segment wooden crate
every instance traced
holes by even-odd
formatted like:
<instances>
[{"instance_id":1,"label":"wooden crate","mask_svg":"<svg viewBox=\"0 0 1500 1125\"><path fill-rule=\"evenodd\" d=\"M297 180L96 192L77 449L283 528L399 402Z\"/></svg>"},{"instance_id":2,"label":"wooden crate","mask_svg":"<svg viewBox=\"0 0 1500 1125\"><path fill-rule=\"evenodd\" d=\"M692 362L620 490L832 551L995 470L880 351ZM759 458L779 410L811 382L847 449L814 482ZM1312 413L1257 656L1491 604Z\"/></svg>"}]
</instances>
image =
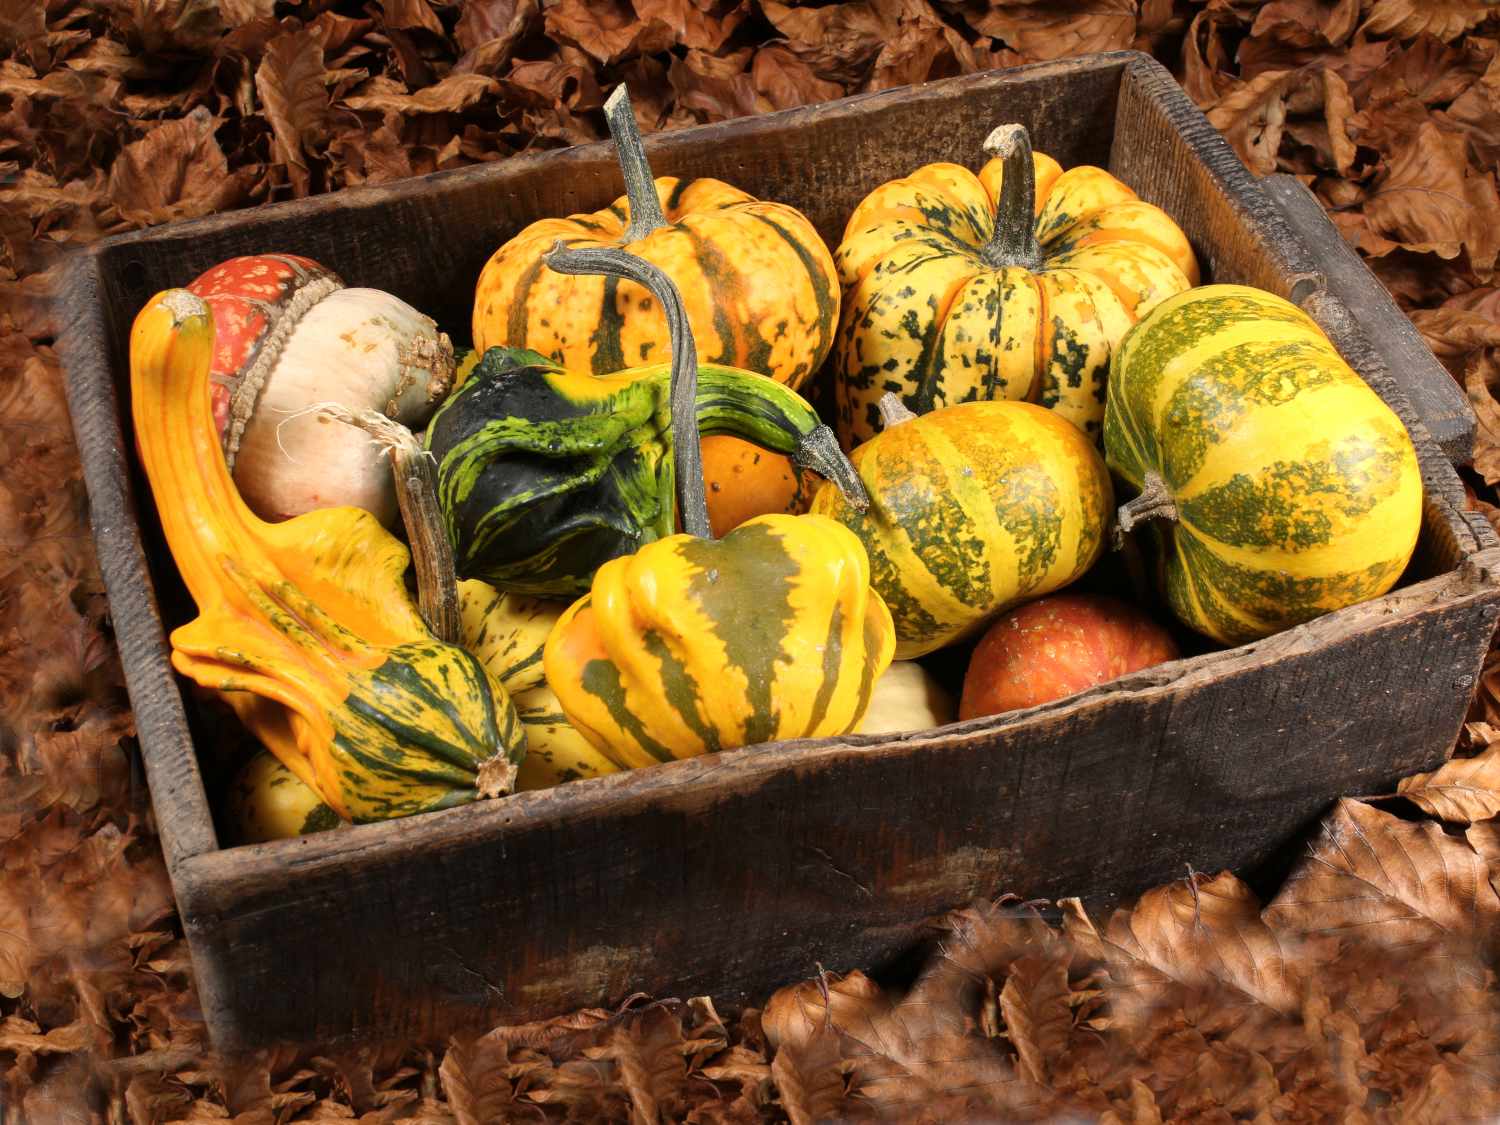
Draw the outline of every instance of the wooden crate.
<instances>
[{"instance_id":1,"label":"wooden crate","mask_svg":"<svg viewBox=\"0 0 1500 1125\"><path fill-rule=\"evenodd\" d=\"M1337 795L1385 790L1397 776L1438 764L1452 748L1500 607L1500 548L1486 523L1465 512L1461 486L1387 362L1400 352L1365 299L1379 290L1302 214L1299 234L1160 66L1140 54L1117 53L933 83L648 139L657 174L712 175L803 209L832 244L855 203L875 185L933 159L975 160L992 125L1017 119L1063 164L1102 163L1177 218L1213 280L1251 283L1294 298L1315 314L1345 355L1407 421L1422 460L1427 500L1419 555L1397 591L1255 644L1177 661L1044 707L903 737L855 737L765 745L392 822L251 847L220 849L192 738L192 714L169 667L164 631L193 614L158 533L130 440L125 346L131 318L149 296L233 255L272 250L305 254L333 266L351 284L388 288L462 333L477 272L490 251L532 218L600 208L621 190L611 145L593 145L111 238L80 255L67 282L64 350L96 536L161 834L210 1029L219 1048L432 1035L619 1000L633 989L683 996L708 992L732 1007L813 970L877 965L909 946L927 916L982 895L1079 896L1100 907L1196 868L1253 871L1314 823ZM1470 430L1441 370L1420 357L1403 375L1459 455Z\"/></svg>"}]
</instances>

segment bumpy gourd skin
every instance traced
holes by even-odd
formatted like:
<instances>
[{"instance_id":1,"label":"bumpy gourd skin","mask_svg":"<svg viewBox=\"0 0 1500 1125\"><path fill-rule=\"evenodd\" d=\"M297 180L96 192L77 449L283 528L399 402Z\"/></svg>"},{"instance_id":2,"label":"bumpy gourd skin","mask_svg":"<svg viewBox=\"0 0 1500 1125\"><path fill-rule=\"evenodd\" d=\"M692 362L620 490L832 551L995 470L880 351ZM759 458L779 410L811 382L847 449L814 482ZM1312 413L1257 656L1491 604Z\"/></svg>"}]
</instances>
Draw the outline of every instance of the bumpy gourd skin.
<instances>
[{"instance_id":1,"label":"bumpy gourd skin","mask_svg":"<svg viewBox=\"0 0 1500 1125\"><path fill-rule=\"evenodd\" d=\"M864 715L874 684L892 660L895 640L890 613L870 586L868 565L858 540L840 524L822 517L774 514L754 518L717 541L676 534L599 568L591 592L568 609L549 638L544 657L546 676L572 726L624 769L772 740L835 735L851 731Z\"/></svg>"},{"instance_id":2,"label":"bumpy gourd skin","mask_svg":"<svg viewBox=\"0 0 1500 1125\"><path fill-rule=\"evenodd\" d=\"M566 371L534 352L492 348L435 416L426 433L427 448L437 457L439 496L460 576L482 579L505 591L572 599L585 592L600 564L674 532L674 471L669 363L599 376ZM836 477L850 472L832 436L809 405L790 388L753 373L709 365L698 366L697 418L703 433L731 433L776 452L793 455L807 468Z\"/></svg>"},{"instance_id":3,"label":"bumpy gourd skin","mask_svg":"<svg viewBox=\"0 0 1500 1125\"><path fill-rule=\"evenodd\" d=\"M473 336L477 350L498 346L536 350L567 369L603 375L666 358L669 328L658 304L642 286L611 276L564 276L546 269L541 257L560 239L571 248L618 246L654 263L674 279L682 294L692 330L704 361L754 371L796 388L805 382L826 358L839 319L839 288L832 259L812 224L793 207L759 200L719 180L660 177L653 182L667 224L632 242L624 237L632 215L624 195L603 211L534 222L497 250L481 273L475 296Z\"/></svg>"},{"instance_id":4,"label":"bumpy gourd skin","mask_svg":"<svg viewBox=\"0 0 1500 1125\"><path fill-rule=\"evenodd\" d=\"M1004 161L994 158L976 175L958 164L934 163L877 188L851 214L836 256L845 305L833 359L838 381L839 440L849 449L879 431L878 402L886 392L898 395L909 410L919 414L972 399L1026 400L1055 410L1098 441L1111 350L1133 323L1161 301L1197 283L1199 268L1186 238L1170 217L1101 169L1083 165L1064 171L1053 158L1037 152L1031 157L1035 179L1035 233L1041 260L1024 264L997 264L985 251L997 233Z\"/></svg>"},{"instance_id":5,"label":"bumpy gourd skin","mask_svg":"<svg viewBox=\"0 0 1500 1125\"><path fill-rule=\"evenodd\" d=\"M1104 436L1109 465L1132 488L1152 492L1120 509L1128 520L1139 511L1157 545L1163 590L1173 611L1185 624L1227 645L1257 639L1390 590L1411 558L1421 524L1422 484L1415 450L1401 420L1347 364L1313 321L1287 300L1244 286L1212 285L1165 302L1125 339L1113 362Z\"/></svg>"},{"instance_id":6,"label":"bumpy gourd skin","mask_svg":"<svg viewBox=\"0 0 1500 1125\"><path fill-rule=\"evenodd\" d=\"M206 303L184 290L169 290L150 301L137 318L131 336L132 403L139 448L169 547L201 616L171 634L173 667L220 694L255 736L345 820L364 821L403 816L474 800L493 776L505 777L524 754L524 733L505 691L470 653L432 637L405 590L408 551L368 513L351 507L323 509L277 524L265 524L246 508L231 482L213 422L207 383L215 330Z\"/></svg>"},{"instance_id":7,"label":"bumpy gourd skin","mask_svg":"<svg viewBox=\"0 0 1500 1125\"><path fill-rule=\"evenodd\" d=\"M850 454L871 499L867 511L856 511L825 486L814 495L811 511L839 520L856 534L868 553L872 583L890 608L897 629L897 659L909 660L960 640L1009 607L1063 587L1085 573L1100 556L1114 497L1105 463L1081 431L1054 413L1025 402L981 401L960 404L892 424Z\"/></svg>"}]
</instances>

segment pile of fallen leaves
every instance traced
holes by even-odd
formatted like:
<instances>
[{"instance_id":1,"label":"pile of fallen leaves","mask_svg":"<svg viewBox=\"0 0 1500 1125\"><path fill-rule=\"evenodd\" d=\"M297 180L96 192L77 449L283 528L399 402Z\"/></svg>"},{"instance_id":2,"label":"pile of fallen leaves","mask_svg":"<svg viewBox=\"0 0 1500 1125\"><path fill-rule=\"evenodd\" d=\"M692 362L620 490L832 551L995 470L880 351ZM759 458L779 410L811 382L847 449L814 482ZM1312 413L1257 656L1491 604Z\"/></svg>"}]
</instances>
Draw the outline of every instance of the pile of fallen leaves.
<instances>
[{"instance_id":1,"label":"pile of fallen leaves","mask_svg":"<svg viewBox=\"0 0 1500 1125\"><path fill-rule=\"evenodd\" d=\"M0 0L0 1010L0 1105L26 1122L303 1121L694 1120L988 1119L1453 1121L1500 1115L1500 897L1500 665L1487 668L1458 759L1387 798L1339 803L1282 889L1264 906L1233 876L1194 873L1097 922L1075 904L980 904L938 925L926 969L908 986L825 972L726 1022L707 998L649 1000L447 1043L341 1055L291 1050L226 1066L209 1054L144 790L62 392L49 286L66 248L114 231L601 138L604 94L628 80L645 127L670 128L1083 51L1138 46L1169 65L1253 169L1301 176L1400 301L1477 406L1481 435L1470 484L1475 504L1500 525L1500 286L1500 195L1500 12L1490 0L864 0L815 6L733 0Z\"/></svg>"}]
</instances>

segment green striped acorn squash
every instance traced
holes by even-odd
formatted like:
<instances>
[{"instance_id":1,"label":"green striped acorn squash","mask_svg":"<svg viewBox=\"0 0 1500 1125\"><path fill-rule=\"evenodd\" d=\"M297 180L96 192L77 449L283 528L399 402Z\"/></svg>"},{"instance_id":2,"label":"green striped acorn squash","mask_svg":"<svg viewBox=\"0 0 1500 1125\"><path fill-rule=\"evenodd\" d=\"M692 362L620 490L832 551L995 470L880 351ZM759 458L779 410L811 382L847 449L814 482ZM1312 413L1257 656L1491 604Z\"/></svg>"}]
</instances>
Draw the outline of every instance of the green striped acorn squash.
<instances>
[{"instance_id":1,"label":"green striped acorn squash","mask_svg":"<svg viewBox=\"0 0 1500 1125\"><path fill-rule=\"evenodd\" d=\"M1155 544L1161 585L1171 609L1185 624L1227 645L1253 640L1385 592L1395 584L1414 550L1421 522L1422 486L1416 453L1402 421L1347 364L1309 316L1278 296L1244 286L1211 284L1164 302L1125 338L1112 366L1104 435L1109 466L1138 495L1119 509L1119 529L1123 534L1145 519Z\"/></svg>"},{"instance_id":2,"label":"green striped acorn squash","mask_svg":"<svg viewBox=\"0 0 1500 1125\"><path fill-rule=\"evenodd\" d=\"M344 820L371 821L443 808L508 791L526 744L511 700L474 656L433 636L405 590L408 551L367 512L349 507L322 509L271 525L249 511L232 483L213 419L208 383L215 338L212 314L204 300L185 290L169 290L151 299L136 318L130 340L132 411L140 454L170 551L200 615L171 634L172 663L180 673L219 694L254 735Z\"/></svg>"},{"instance_id":3,"label":"green striped acorn squash","mask_svg":"<svg viewBox=\"0 0 1500 1125\"><path fill-rule=\"evenodd\" d=\"M570 606L551 633L544 654L545 677L573 728L618 765L629 768L772 740L846 733L863 718L875 683L889 664L895 641L890 615L869 582L868 564L858 539L838 523L823 517L775 513L755 517L713 541L700 468L694 384L698 367L677 289L661 270L623 251L563 251L554 264L621 274L649 287L667 315L672 339L671 418L678 439L672 450L683 533L662 537L599 567L588 594Z\"/></svg>"},{"instance_id":4,"label":"green striped acorn squash","mask_svg":"<svg viewBox=\"0 0 1500 1125\"><path fill-rule=\"evenodd\" d=\"M670 362L601 376L567 371L534 352L492 347L434 416L424 438L437 463L438 496L461 577L482 579L499 590L548 597L573 597L586 592L599 565L675 532ZM858 480L829 428L794 390L763 376L733 368L697 364L696 410L700 432L732 434L784 455L850 491L854 503L860 502ZM558 246L549 260L557 263L557 253L608 254L607 250L564 251ZM701 454L694 450L694 471L701 476Z\"/></svg>"},{"instance_id":5,"label":"green striped acorn squash","mask_svg":"<svg viewBox=\"0 0 1500 1125\"><path fill-rule=\"evenodd\" d=\"M1011 606L1059 589L1081 576L1100 557L1113 500L1111 485L1103 460L1083 432L1057 414L1030 403L972 400L915 417L891 394L880 403L885 429L850 454L871 499L867 511L857 511L825 484L814 496L811 511L838 519L856 533L868 553L872 583L889 608L896 624L898 660L912 659L962 639Z\"/></svg>"}]
</instances>

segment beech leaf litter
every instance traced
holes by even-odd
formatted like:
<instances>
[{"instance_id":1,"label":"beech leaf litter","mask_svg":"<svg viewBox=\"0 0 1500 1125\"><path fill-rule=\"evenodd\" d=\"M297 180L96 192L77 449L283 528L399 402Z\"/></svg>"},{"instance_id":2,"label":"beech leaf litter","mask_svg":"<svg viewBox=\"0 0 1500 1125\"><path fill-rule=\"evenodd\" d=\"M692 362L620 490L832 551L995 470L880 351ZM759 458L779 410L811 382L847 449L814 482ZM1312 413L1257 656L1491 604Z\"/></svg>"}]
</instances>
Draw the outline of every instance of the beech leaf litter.
<instances>
[{"instance_id":1,"label":"beech leaf litter","mask_svg":"<svg viewBox=\"0 0 1500 1125\"><path fill-rule=\"evenodd\" d=\"M915 978L876 979L855 966L808 966L808 978L725 1017L708 997L649 999L451 1040L358 1052L292 1048L229 1061L211 1054L153 825L63 397L53 290L64 251L112 232L602 139L605 94L629 80L643 129L667 129L1084 51L1136 47L1163 60L1254 171L1291 173L1312 189L1474 402L1480 437L1466 481L1473 507L1500 528L1500 49L1500 8L1490 0L857 0L817 5L731 0L0 0L0 771L0 1100L6 1122L403 1122L468 1125L511 1120L752 1122L997 1120L1447 1122L1500 1116L1500 654L1492 652L1454 760L1382 797L1338 802L1279 886L1257 892L1230 874L1193 872L1102 919L1077 903L980 902L935 921Z\"/></svg>"}]
</instances>

